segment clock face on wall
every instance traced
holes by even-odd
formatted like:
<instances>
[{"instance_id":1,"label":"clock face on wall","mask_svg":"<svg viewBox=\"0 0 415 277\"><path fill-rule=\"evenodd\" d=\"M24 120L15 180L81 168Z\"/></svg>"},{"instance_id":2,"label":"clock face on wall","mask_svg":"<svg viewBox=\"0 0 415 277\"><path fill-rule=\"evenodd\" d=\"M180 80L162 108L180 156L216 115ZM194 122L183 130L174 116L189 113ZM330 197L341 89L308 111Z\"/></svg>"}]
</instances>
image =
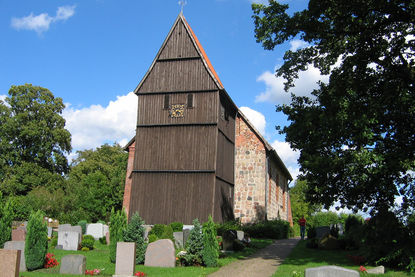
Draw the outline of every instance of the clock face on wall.
<instances>
[{"instance_id":1,"label":"clock face on wall","mask_svg":"<svg viewBox=\"0 0 415 277\"><path fill-rule=\"evenodd\" d=\"M172 104L170 108L169 115L170 117L175 118L184 117L185 104Z\"/></svg>"}]
</instances>

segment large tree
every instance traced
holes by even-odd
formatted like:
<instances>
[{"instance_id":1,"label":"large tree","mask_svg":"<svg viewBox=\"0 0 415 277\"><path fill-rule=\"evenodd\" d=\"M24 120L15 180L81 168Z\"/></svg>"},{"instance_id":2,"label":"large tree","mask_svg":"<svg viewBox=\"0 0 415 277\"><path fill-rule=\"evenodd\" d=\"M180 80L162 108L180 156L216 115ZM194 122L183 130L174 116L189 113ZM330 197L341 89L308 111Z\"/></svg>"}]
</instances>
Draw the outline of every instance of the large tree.
<instances>
[{"instance_id":1,"label":"large tree","mask_svg":"<svg viewBox=\"0 0 415 277\"><path fill-rule=\"evenodd\" d=\"M69 167L66 156L71 150L71 135L65 128L65 121L61 114L65 106L61 98L55 97L48 89L27 84L19 86L12 86L9 91L9 96L0 102L0 190L6 195L25 195L34 188L42 186L51 188L55 188L63 183L63 174L68 172Z\"/></svg>"},{"instance_id":2,"label":"large tree","mask_svg":"<svg viewBox=\"0 0 415 277\"><path fill-rule=\"evenodd\" d=\"M287 13L288 6L271 0L268 5L253 4L256 39L267 49L271 50L276 46L294 38L307 42L309 46L295 51L286 51L284 58L284 63L277 71L277 75L286 78L286 91L293 85L299 74L311 65L319 69L321 73L330 75L328 83L320 83L318 89L312 90L312 97L293 97L289 105L278 106L277 110L286 113L291 124L281 129L293 148L301 150L300 161L302 175L307 181L309 188L307 195L309 199L329 206L336 201L349 208L361 209L370 208L373 212L393 206L395 196L403 195L403 209L415 206L414 172L415 168L415 64L415 1L402 0L310 0L307 9L291 15Z\"/></svg>"},{"instance_id":3,"label":"large tree","mask_svg":"<svg viewBox=\"0 0 415 277\"><path fill-rule=\"evenodd\" d=\"M296 223L303 215L306 219L311 218L311 215L321 210L321 205L313 203L308 202L306 196L308 188L307 182L305 180L301 180L297 179L294 186L290 190L290 197L292 212L293 222Z\"/></svg>"}]
</instances>

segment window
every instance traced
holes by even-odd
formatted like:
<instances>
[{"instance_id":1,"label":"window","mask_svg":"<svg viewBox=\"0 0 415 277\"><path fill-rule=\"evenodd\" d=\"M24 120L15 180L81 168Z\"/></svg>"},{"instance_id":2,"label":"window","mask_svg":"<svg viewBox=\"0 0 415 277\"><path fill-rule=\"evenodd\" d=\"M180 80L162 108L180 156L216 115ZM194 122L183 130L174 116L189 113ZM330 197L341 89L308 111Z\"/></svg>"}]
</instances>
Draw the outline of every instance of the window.
<instances>
[{"instance_id":1,"label":"window","mask_svg":"<svg viewBox=\"0 0 415 277\"><path fill-rule=\"evenodd\" d=\"M193 94L188 94L187 97L187 108L192 108L194 107L194 103Z\"/></svg>"},{"instance_id":2,"label":"window","mask_svg":"<svg viewBox=\"0 0 415 277\"><path fill-rule=\"evenodd\" d=\"M164 99L164 109L169 109L170 99L169 100L169 95L167 94L165 94Z\"/></svg>"}]
</instances>

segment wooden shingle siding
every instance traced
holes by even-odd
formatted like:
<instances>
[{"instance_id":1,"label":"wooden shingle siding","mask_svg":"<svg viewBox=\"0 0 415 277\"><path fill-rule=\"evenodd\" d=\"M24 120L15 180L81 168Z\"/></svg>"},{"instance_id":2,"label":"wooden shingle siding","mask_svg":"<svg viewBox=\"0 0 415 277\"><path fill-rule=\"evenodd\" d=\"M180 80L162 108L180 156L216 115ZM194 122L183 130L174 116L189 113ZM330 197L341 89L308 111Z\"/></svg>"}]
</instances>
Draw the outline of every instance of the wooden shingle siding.
<instances>
[{"instance_id":1,"label":"wooden shingle siding","mask_svg":"<svg viewBox=\"0 0 415 277\"><path fill-rule=\"evenodd\" d=\"M156 62L152 70L140 88L138 92L155 92L178 91L182 91L209 90L218 89L212 78L210 76L201 59L192 60L188 60L163 61Z\"/></svg>"},{"instance_id":2,"label":"wooden shingle siding","mask_svg":"<svg viewBox=\"0 0 415 277\"><path fill-rule=\"evenodd\" d=\"M214 174L204 173L185 174L179 173L160 173L156 174L146 173L137 173L132 176L134 184L132 194L139 197L132 197L130 205L130 213L134 211L139 211L140 216L144 219L147 224L168 224L172 222L177 221L187 224L191 224L194 218L198 218L202 222L207 221L208 217L212 210L212 197L213 191L211 185L215 178Z\"/></svg>"},{"instance_id":3,"label":"wooden shingle siding","mask_svg":"<svg viewBox=\"0 0 415 277\"><path fill-rule=\"evenodd\" d=\"M215 147L216 134L215 130L216 126L175 126L157 127L139 128L136 139L136 149L142 150L135 157L134 170L215 170L214 166L216 150Z\"/></svg>"},{"instance_id":4,"label":"wooden shingle siding","mask_svg":"<svg viewBox=\"0 0 415 277\"><path fill-rule=\"evenodd\" d=\"M216 221L221 222L229 221L234 219L233 204L234 186L229 184L218 178L216 178L215 190L214 213L213 217Z\"/></svg>"},{"instance_id":5,"label":"wooden shingle siding","mask_svg":"<svg viewBox=\"0 0 415 277\"><path fill-rule=\"evenodd\" d=\"M192 123L217 123L217 106L218 106L216 93L212 92L203 92L201 93L192 93L193 97L193 108L187 108L188 93L163 94L139 95L138 116L138 125L159 124L169 124ZM165 95L169 95L169 104L185 104L186 106L183 118L173 118L169 116L169 109L164 109Z\"/></svg>"},{"instance_id":6,"label":"wooden shingle siding","mask_svg":"<svg viewBox=\"0 0 415 277\"><path fill-rule=\"evenodd\" d=\"M223 179L229 183L234 184L234 161L235 157L234 148L234 144L229 141L223 134L219 132L218 137L218 144L217 159L216 172L217 176Z\"/></svg>"}]
</instances>

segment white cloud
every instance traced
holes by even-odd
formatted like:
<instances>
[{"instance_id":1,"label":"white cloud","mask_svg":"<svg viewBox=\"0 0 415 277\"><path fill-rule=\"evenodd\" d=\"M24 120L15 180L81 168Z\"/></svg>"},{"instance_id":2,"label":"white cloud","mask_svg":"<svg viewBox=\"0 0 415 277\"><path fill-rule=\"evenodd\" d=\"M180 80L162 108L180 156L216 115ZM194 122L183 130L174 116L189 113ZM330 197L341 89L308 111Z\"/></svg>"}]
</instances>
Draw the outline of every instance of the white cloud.
<instances>
[{"instance_id":1,"label":"white cloud","mask_svg":"<svg viewBox=\"0 0 415 277\"><path fill-rule=\"evenodd\" d=\"M0 95L0 100L4 101L7 96L8 95Z\"/></svg>"},{"instance_id":2,"label":"white cloud","mask_svg":"<svg viewBox=\"0 0 415 277\"><path fill-rule=\"evenodd\" d=\"M265 131L266 123L265 117L263 114L248 107L240 107L240 109L242 112L255 127L263 136L265 135Z\"/></svg>"},{"instance_id":3,"label":"white cloud","mask_svg":"<svg viewBox=\"0 0 415 277\"><path fill-rule=\"evenodd\" d=\"M112 143L116 142L123 146L134 136L136 127L137 109L137 98L132 91L128 94L123 96L117 96L117 100L111 102L105 107L98 105L94 105L84 108L77 109L68 105L63 112L63 116L66 120L66 127L72 135L72 147L76 150L80 150L94 148L106 143Z\"/></svg>"},{"instance_id":4,"label":"white cloud","mask_svg":"<svg viewBox=\"0 0 415 277\"><path fill-rule=\"evenodd\" d=\"M288 93L284 91L284 79L281 77L276 77L274 73L267 71L260 75L257 79L258 82L264 82L266 87L265 91L256 96L255 102L268 102L280 104L289 104L291 101L291 92L298 96L312 96L311 93L314 89L318 88L317 82L319 81L328 82L329 77L325 75L321 75L319 70L313 66L311 64L307 70L299 73L299 79L295 81L295 87L291 88Z\"/></svg>"},{"instance_id":5,"label":"white cloud","mask_svg":"<svg viewBox=\"0 0 415 277\"><path fill-rule=\"evenodd\" d=\"M254 3L268 5L269 4L269 0L248 0L252 3Z\"/></svg>"},{"instance_id":6,"label":"white cloud","mask_svg":"<svg viewBox=\"0 0 415 277\"><path fill-rule=\"evenodd\" d=\"M52 22L62 21L66 20L75 14L75 5L71 6L66 6L58 7L57 12L55 17L51 16L47 13L42 13L38 15L34 15L32 12L29 16L18 18L13 17L11 20L11 25L14 29L19 30L33 30L40 34L41 33L48 30Z\"/></svg>"},{"instance_id":7,"label":"white cloud","mask_svg":"<svg viewBox=\"0 0 415 277\"><path fill-rule=\"evenodd\" d=\"M293 150L290 146L288 142L284 142L277 140L276 140L271 143L271 145L276 151L285 164L290 166L297 165L297 161L299 157L300 153L298 150Z\"/></svg>"},{"instance_id":8,"label":"white cloud","mask_svg":"<svg viewBox=\"0 0 415 277\"><path fill-rule=\"evenodd\" d=\"M290 40L290 45L291 45L290 49L291 51L295 51L301 48L303 48L308 46L310 45L306 42L301 40L292 40L291 42Z\"/></svg>"}]
</instances>

